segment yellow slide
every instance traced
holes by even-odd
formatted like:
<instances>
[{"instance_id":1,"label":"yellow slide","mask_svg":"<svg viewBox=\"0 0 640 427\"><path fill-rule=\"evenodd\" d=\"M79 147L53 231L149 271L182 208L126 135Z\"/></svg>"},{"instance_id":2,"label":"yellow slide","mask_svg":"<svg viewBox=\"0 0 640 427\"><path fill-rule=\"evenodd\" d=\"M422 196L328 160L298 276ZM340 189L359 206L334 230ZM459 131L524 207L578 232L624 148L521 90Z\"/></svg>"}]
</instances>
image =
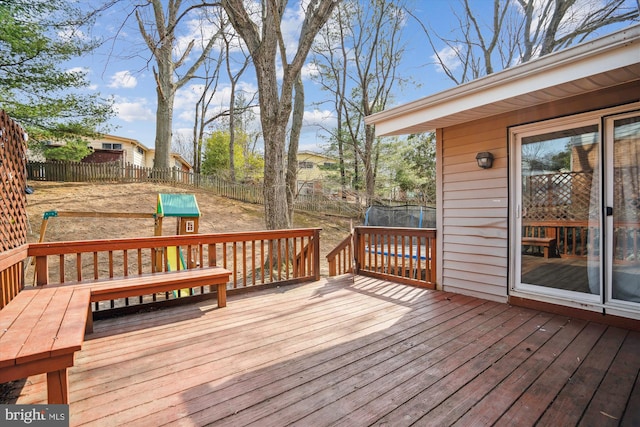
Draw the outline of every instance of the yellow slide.
<instances>
[{"instance_id":1,"label":"yellow slide","mask_svg":"<svg viewBox=\"0 0 640 427\"><path fill-rule=\"evenodd\" d=\"M177 271L186 269L185 261L182 253L180 249L175 246L167 246L166 251L167 267L168 271ZM190 293L188 288L177 291L173 291L175 297L185 296L189 296ZM176 261L180 261L178 263L176 266Z\"/></svg>"}]
</instances>

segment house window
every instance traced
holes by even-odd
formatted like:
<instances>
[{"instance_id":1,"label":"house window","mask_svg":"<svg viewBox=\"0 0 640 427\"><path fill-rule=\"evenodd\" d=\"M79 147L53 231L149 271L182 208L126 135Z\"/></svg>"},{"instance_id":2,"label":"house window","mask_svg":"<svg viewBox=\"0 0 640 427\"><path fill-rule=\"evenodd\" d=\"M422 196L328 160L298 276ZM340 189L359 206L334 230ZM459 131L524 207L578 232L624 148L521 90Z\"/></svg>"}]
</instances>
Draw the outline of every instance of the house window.
<instances>
[{"instance_id":1,"label":"house window","mask_svg":"<svg viewBox=\"0 0 640 427\"><path fill-rule=\"evenodd\" d=\"M314 166L313 162L307 161L300 161L298 164L300 169L312 169Z\"/></svg>"},{"instance_id":2,"label":"house window","mask_svg":"<svg viewBox=\"0 0 640 427\"><path fill-rule=\"evenodd\" d=\"M144 154L144 152L142 148L141 147L137 147L136 150L139 154Z\"/></svg>"},{"instance_id":3,"label":"house window","mask_svg":"<svg viewBox=\"0 0 640 427\"><path fill-rule=\"evenodd\" d=\"M122 144L118 143L102 143L102 149L109 150L122 150Z\"/></svg>"}]
</instances>

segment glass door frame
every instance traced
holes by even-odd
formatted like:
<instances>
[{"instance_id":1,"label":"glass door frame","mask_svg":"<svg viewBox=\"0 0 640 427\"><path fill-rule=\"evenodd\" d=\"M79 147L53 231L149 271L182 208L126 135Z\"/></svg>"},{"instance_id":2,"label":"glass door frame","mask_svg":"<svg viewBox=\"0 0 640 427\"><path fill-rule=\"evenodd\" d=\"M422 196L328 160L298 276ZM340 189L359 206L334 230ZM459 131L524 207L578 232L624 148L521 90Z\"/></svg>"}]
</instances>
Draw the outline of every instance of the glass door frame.
<instances>
[{"instance_id":1,"label":"glass door frame","mask_svg":"<svg viewBox=\"0 0 640 427\"><path fill-rule=\"evenodd\" d=\"M613 216L606 216L608 206L613 206L613 126L614 120L640 114L640 101L630 104L510 127L508 128L509 170L509 236L508 240L509 256L508 293L512 296L570 307L636 319L640 319L640 303L612 299L613 279ZM521 254L522 219L521 213L522 199L521 190L522 186L521 153L520 141L522 137L550 132L557 130L577 127L584 123L599 124L600 133L600 160L599 165L601 210L599 218L600 226L600 294L596 295L560 290L533 285L521 284L522 263Z\"/></svg>"},{"instance_id":2,"label":"glass door frame","mask_svg":"<svg viewBox=\"0 0 640 427\"><path fill-rule=\"evenodd\" d=\"M600 273L599 294L584 293L532 284L521 283L522 271L522 254L521 247L522 225L522 157L521 142L523 138L574 128L594 125L598 127L599 137L599 149L602 150L602 127L601 123L602 113L592 113L578 115L543 121L515 127L509 129L509 146L511 157L510 172L510 227L510 256L513 261L509 279L509 291L510 295L594 311L601 311L603 287L602 272L604 267L602 255L598 264ZM598 169L593 172L602 175L602 161L598 161ZM599 227L602 231L602 215L600 215ZM604 254L601 246L598 253ZM602 238L598 240L602 246Z\"/></svg>"},{"instance_id":3,"label":"glass door frame","mask_svg":"<svg viewBox=\"0 0 640 427\"><path fill-rule=\"evenodd\" d=\"M604 271L605 277L605 284L604 305L607 313L627 317L631 316L636 318L640 318L640 302L627 301L613 298L613 272L615 264L614 261L614 241L613 237L614 233L614 215L604 216L605 228L605 242L606 246L605 251L608 255ZM636 108L628 108L624 111L616 112L606 115L602 117L603 127L603 140L607 142L603 148L604 150L605 178L604 199L608 207L614 207L614 166L615 159L614 150L614 141L615 121L621 119L636 117L640 117L640 105L635 104Z\"/></svg>"}]
</instances>

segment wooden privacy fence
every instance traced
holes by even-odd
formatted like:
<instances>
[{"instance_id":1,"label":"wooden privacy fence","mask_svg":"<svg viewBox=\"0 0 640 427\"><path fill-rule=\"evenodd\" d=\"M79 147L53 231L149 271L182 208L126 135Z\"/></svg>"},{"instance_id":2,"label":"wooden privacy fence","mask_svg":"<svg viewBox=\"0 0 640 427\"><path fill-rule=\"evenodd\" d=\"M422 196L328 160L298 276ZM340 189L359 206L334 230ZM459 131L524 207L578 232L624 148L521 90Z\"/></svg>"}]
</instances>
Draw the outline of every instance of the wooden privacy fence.
<instances>
[{"instance_id":1,"label":"wooden privacy fence","mask_svg":"<svg viewBox=\"0 0 640 427\"><path fill-rule=\"evenodd\" d=\"M37 285L56 284L65 284L119 277L134 277L138 275L168 271L171 265L186 268L199 268L209 266L221 266L233 272L227 287L231 292L266 286L292 284L319 279L319 229L293 229L286 230L168 236L104 240L34 243L12 253L0 254L0 271L4 282L5 272L17 263L22 263L29 257L35 257L35 281ZM212 291L207 287L182 290L178 293L156 294L95 303L93 309L97 314L140 309L140 305L178 299L182 302L206 298ZM23 278L17 285L21 288L24 284Z\"/></svg>"},{"instance_id":2,"label":"wooden privacy fence","mask_svg":"<svg viewBox=\"0 0 640 427\"><path fill-rule=\"evenodd\" d=\"M85 163L49 161L47 162L29 162L27 166L28 177L33 180L40 181L85 182L111 182L144 183L150 182L186 186L205 190L217 195L240 201L257 204L264 204L262 186L255 183L235 183L216 176L197 174L176 168L162 169L154 169L116 162L104 163ZM300 211L330 213L354 217L362 216L364 212L363 207L355 203L321 195L315 195L309 196L299 195L295 201L295 209Z\"/></svg>"},{"instance_id":3,"label":"wooden privacy fence","mask_svg":"<svg viewBox=\"0 0 640 427\"><path fill-rule=\"evenodd\" d=\"M327 255L327 260L329 264L329 275L333 276L350 272L417 286L435 289L436 283L436 229L381 227L360 226L355 228L353 234L344 239L336 248Z\"/></svg>"}]
</instances>

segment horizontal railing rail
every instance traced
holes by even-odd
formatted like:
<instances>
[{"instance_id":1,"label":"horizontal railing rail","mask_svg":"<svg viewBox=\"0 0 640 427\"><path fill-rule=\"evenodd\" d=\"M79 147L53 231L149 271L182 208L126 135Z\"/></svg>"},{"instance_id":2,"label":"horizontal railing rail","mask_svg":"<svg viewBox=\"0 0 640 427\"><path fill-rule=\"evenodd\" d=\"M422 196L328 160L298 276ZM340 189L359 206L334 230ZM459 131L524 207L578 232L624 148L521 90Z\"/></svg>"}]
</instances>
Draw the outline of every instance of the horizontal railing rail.
<instances>
[{"instance_id":1,"label":"horizontal railing rail","mask_svg":"<svg viewBox=\"0 0 640 427\"><path fill-rule=\"evenodd\" d=\"M291 229L285 230L168 236L102 240L33 243L28 246L28 256L35 258L35 281L37 285L74 283L120 277L126 277L186 268L197 268L209 266L221 266L232 272L227 288L240 290L268 285L290 284L319 279L319 229ZM162 300L175 299L173 292L165 295L152 295L105 302L94 305L93 311L101 311ZM189 296L203 295L212 291L207 287L189 290Z\"/></svg>"},{"instance_id":2,"label":"horizontal railing rail","mask_svg":"<svg viewBox=\"0 0 640 427\"><path fill-rule=\"evenodd\" d=\"M435 289L436 285L436 229L359 226L355 228L353 235L346 238L332 251L327 256L331 276L350 272L352 259L355 263L355 273L413 285Z\"/></svg>"}]
</instances>

